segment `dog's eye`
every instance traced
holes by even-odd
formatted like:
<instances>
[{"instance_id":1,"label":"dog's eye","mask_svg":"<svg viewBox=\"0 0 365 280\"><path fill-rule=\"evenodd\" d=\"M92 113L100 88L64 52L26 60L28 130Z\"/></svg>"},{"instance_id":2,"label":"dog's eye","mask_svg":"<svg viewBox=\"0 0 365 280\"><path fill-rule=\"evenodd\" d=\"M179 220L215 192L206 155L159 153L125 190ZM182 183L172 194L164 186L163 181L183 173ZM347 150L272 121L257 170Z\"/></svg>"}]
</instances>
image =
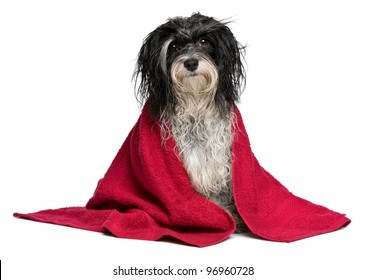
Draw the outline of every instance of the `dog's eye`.
<instances>
[{"instance_id":1,"label":"dog's eye","mask_svg":"<svg viewBox=\"0 0 365 280\"><path fill-rule=\"evenodd\" d=\"M170 43L169 48L170 51L177 51L181 48L180 47L177 43L173 41L173 42Z\"/></svg>"},{"instance_id":2,"label":"dog's eye","mask_svg":"<svg viewBox=\"0 0 365 280\"><path fill-rule=\"evenodd\" d=\"M209 41L205 38L200 38L198 42L198 46L201 47L205 47L209 45Z\"/></svg>"}]
</instances>

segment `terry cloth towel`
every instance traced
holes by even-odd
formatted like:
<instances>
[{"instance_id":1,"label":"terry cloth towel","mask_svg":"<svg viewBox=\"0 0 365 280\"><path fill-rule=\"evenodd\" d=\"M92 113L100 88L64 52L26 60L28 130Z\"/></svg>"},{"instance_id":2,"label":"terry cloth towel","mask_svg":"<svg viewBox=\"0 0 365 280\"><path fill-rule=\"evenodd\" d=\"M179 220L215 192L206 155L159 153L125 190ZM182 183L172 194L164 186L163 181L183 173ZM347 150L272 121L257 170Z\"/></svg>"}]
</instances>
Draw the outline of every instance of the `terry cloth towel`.
<instances>
[{"instance_id":1,"label":"terry cloth towel","mask_svg":"<svg viewBox=\"0 0 365 280\"><path fill-rule=\"evenodd\" d=\"M150 121L146 106L103 178L99 181L94 194L85 207L70 207L27 214L14 213L14 216L33 220L100 232L108 232L117 237L148 240L158 240L165 236L173 237L186 243L200 247L216 244L226 239L235 229L235 222L226 211L195 192L192 187L184 167L175 150L175 141L170 137L162 144L159 124ZM251 231L262 238L274 241L289 242L333 231L349 224L350 220L346 216L293 195L279 182L260 166L251 149L248 137L239 110L235 107L236 119L235 135L232 146L232 179L235 202L239 213Z\"/></svg>"}]
</instances>

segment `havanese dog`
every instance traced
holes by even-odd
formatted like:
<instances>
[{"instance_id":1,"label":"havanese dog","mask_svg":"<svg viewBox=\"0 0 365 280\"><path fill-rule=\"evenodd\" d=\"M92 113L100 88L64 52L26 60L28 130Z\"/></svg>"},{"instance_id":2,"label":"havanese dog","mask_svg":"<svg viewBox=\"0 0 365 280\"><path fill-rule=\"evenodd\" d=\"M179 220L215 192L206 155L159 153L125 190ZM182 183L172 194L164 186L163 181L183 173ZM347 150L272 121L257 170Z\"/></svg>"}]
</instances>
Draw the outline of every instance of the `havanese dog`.
<instances>
[{"instance_id":1,"label":"havanese dog","mask_svg":"<svg viewBox=\"0 0 365 280\"><path fill-rule=\"evenodd\" d=\"M247 228L237 212L233 196L231 179L232 163L232 142L234 135L235 120L234 107L240 96L245 86L245 76L244 61L245 47L240 44L227 26L228 22L221 21L196 13L189 17L178 17L172 18L147 35L140 50L134 75L136 85L136 97L141 104L146 104L150 117L155 119L160 125L162 138L173 137L176 143L176 149L189 176L192 186L198 193L227 210L236 221L237 231L246 231Z\"/></svg>"}]
</instances>

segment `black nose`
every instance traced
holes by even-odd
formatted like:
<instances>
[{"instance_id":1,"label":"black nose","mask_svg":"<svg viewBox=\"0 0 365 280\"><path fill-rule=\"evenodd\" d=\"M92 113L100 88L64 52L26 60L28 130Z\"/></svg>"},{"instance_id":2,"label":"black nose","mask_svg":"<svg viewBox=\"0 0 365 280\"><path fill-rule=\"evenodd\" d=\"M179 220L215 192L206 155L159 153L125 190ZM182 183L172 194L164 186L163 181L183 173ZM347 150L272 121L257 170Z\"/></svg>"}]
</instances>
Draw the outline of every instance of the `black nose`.
<instances>
[{"instance_id":1,"label":"black nose","mask_svg":"<svg viewBox=\"0 0 365 280\"><path fill-rule=\"evenodd\" d=\"M187 70L192 72L196 70L198 67L199 62L198 59L192 58L190 58L184 61L184 65Z\"/></svg>"}]
</instances>

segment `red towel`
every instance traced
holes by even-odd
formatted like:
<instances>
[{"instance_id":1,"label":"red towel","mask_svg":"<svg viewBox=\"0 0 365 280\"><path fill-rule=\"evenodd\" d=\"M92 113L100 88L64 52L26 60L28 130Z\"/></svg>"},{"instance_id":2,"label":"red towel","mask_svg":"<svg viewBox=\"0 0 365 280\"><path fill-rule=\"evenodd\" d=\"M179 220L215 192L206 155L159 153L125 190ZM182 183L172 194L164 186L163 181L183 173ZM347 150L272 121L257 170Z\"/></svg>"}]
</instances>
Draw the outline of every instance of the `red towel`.
<instances>
[{"instance_id":1,"label":"red towel","mask_svg":"<svg viewBox=\"0 0 365 280\"><path fill-rule=\"evenodd\" d=\"M111 233L117 237L150 240L158 240L165 236L171 236L189 244L201 247L216 244L227 238L235 229L235 222L225 210L211 202L194 191L181 161L176 154L174 140L170 137L164 145L161 141L160 127L150 120L145 108L119 151L105 175L99 182L94 194L85 207L71 207L26 214L15 213L14 216L44 222L74 227L94 231ZM238 211L251 231L260 237L275 241L288 242L333 231L349 224L350 220L344 215L315 204L293 195L271 175L261 167L251 150L249 140L239 110L235 108L237 121L233 146L232 179L235 199Z\"/></svg>"}]
</instances>

